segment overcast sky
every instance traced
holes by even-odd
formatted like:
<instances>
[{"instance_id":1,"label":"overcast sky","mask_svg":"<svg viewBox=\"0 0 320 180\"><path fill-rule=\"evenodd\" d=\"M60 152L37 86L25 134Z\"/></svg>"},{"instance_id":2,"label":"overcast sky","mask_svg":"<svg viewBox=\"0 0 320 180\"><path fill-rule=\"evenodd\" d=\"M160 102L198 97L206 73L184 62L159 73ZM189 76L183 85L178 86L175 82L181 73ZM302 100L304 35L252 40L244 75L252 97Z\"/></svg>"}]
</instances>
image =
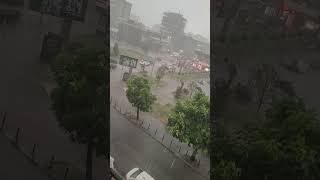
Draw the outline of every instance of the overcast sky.
<instances>
[{"instance_id":1,"label":"overcast sky","mask_svg":"<svg viewBox=\"0 0 320 180\"><path fill-rule=\"evenodd\" d=\"M168 11L175 12L179 12L184 15L187 21L185 32L190 32L201 35L209 39L210 37L210 0L126 0L132 3L132 13L140 17L140 20L146 25L151 27L156 24L160 24L164 12Z\"/></svg>"}]
</instances>

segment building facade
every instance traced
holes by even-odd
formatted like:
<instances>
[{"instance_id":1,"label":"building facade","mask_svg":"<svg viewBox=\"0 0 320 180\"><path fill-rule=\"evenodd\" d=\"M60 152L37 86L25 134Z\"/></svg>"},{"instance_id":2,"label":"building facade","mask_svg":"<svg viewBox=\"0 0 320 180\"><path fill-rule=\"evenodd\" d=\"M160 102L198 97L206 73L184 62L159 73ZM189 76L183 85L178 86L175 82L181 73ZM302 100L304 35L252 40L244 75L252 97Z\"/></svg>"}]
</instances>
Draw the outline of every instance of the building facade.
<instances>
[{"instance_id":1,"label":"building facade","mask_svg":"<svg viewBox=\"0 0 320 180\"><path fill-rule=\"evenodd\" d=\"M120 21L127 21L131 18L130 17L131 12L132 4L130 3L125 0L111 0L110 3L110 26L113 27L117 27Z\"/></svg>"},{"instance_id":2,"label":"building facade","mask_svg":"<svg viewBox=\"0 0 320 180\"><path fill-rule=\"evenodd\" d=\"M161 25L162 31L164 31L169 32L171 36L180 35L184 34L184 32L187 20L184 18L182 14L170 12L165 12L162 19Z\"/></svg>"},{"instance_id":3,"label":"building facade","mask_svg":"<svg viewBox=\"0 0 320 180\"><path fill-rule=\"evenodd\" d=\"M143 30L143 26L142 28L141 24L138 24L131 20L127 21L128 22L123 21L118 24L118 39L119 41L123 41L133 45L139 46L142 40Z\"/></svg>"}]
</instances>

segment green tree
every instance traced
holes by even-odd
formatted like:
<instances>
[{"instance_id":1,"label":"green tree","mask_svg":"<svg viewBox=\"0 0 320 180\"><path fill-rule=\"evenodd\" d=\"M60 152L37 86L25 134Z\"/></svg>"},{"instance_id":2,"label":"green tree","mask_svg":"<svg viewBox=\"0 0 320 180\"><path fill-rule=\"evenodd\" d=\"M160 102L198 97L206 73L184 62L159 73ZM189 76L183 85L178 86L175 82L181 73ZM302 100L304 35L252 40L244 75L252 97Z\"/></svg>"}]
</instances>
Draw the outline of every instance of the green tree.
<instances>
[{"instance_id":1,"label":"green tree","mask_svg":"<svg viewBox=\"0 0 320 180\"><path fill-rule=\"evenodd\" d=\"M117 56L119 55L119 50L118 43L115 43L113 49L113 51L116 57Z\"/></svg>"},{"instance_id":2,"label":"green tree","mask_svg":"<svg viewBox=\"0 0 320 180\"><path fill-rule=\"evenodd\" d=\"M253 73L252 72L252 77L251 84L253 88L258 101L257 108L257 112L259 112L262 106L262 105L266 103L266 100L270 100L271 99L271 95L274 90L275 84L279 77L273 66L268 64L263 64L263 65L255 69Z\"/></svg>"},{"instance_id":3,"label":"green tree","mask_svg":"<svg viewBox=\"0 0 320 180\"><path fill-rule=\"evenodd\" d=\"M198 151L202 149L207 149L209 144L209 98L203 93L197 93L191 98L187 98L183 100L177 102L171 113L169 115L167 128L171 134L182 142L187 143L193 147L193 152L190 158L191 160L195 160L195 157Z\"/></svg>"},{"instance_id":4,"label":"green tree","mask_svg":"<svg viewBox=\"0 0 320 180\"><path fill-rule=\"evenodd\" d=\"M73 141L87 145L86 170L86 180L92 180L92 155L94 148L98 155L105 155L107 144L106 144L108 136L106 132L110 129L107 128L107 114L106 116L107 104L107 75L107 62L104 55L104 51L88 48L83 45L76 48L72 48L58 56L56 60L52 65L52 69L57 86L53 91L51 95L52 101L52 107L60 126L68 133Z\"/></svg>"},{"instance_id":5,"label":"green tree","mask_svg":"<svg viewBox=\"0 0 320 180\"><path fill-rule=\"evenodd\" d=\"M230 135L221 136L214 139L213 157L210 157L216 162L212 164L213 172L221 170L221 165L217 162L234 162L237 168L241 169L241 173L238 179L242 180L289 179L293 180L310 179L319 179L320 175L319 171L320 167L319 149L320 145L318 140L320 136L319 130L316 124L317 121L315 111L307 108L302 100L296 97L284 97L273 100L269 108L265 111L266 119L265 123L255 124L250 124L244 127L239 131ZM225 171L231 167L226 166Z\"/></svg>"},{"instance_id":6,"label":"green tree","mask_svg":"<svg viewBox=\"0 0 320 180\"><path fill-rule=\"evenodd\" d=\"M189 90L190 94L189 92L190 96L191 98L193 94L197 91L197 87L198 87L196 83L197 82L191 81L193 82L190 82L188 86Z\"/></svg>"},{"instance_id":7,"label":"green tree","mask_svg":"<svg viewBox=\"0 0 320 180\"><path fill-rule=\"evenodd\" d=\"M139 111L148 112L152 109L152 104L155 102L156 98L151 92L151 87L149 83L145 78L138 76L132 76L128 79L127 84L128 88L126 92L127 97L129 101L133 106L137 108L137 120L139 120Z\"/></svg>"},{"instance_id":8,"label":"green tree","mask_svg":"<svg viewBox=\"0 0 320 180\"><path fill-rule=\"evenodd\" d=\"M174 96L176 99L180 99L188 95L189 94L189 90L186 88L184 88L185 84L186 83L182 80L180 80L180 86L177 87L175 92Z\"/></svg>"},{"instance_id":9,"label":"green tree","mask_svg":"<svg viewBox=\"0 0 320 180\"><path fill-rule=\"evenodd\" d=\"M239 173L237 168L234 162L230 161L227 161L221 160L216 167L213 173L213 177L214 179L223 180L236 180L238 177L238 173Z\"/></svg>"}]
</instances>

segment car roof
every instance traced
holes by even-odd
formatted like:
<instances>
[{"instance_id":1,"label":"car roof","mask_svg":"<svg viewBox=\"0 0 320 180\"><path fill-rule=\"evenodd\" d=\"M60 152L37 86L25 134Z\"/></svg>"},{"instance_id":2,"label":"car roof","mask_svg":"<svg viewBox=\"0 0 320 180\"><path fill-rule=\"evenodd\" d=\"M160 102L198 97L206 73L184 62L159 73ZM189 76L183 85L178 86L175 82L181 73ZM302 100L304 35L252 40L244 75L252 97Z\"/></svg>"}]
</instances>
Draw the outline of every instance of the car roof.
<instances>
[{"instance_id":1,"label":"car roof","mask_svg":"<svg viewBox=\"0 0 320 180\"><path fill-rule=\"evenodd\" d=\"M153 180L155 179L146 172L144 171L138 176L137 176L136 180Z\"/></svg>"}]
</instances>

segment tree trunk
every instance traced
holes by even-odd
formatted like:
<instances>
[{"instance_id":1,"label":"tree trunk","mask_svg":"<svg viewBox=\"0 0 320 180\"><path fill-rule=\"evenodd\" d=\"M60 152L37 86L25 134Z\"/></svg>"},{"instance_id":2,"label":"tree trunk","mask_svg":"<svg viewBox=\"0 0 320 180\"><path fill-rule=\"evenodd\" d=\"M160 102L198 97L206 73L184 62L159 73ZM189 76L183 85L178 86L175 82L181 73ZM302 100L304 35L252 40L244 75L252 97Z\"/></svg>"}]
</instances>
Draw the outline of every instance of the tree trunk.
<instances>
[{"instance_id":1,"label":"tree trunk","mask_svg":"<svg viewBox=\"0 0 320 180\"><path fill-rule=\"evenodd\" d=\"M87 145L87 152L86 167L86 180L92 180L92 159L93 145L91 140L90 140Z\"/></svg>"},{"instance_id":2,"label":"tree trunk","mask_svg":"<svg viewBox=\"0 0 320 180\"><path fill-rule=\"evenodd\" d=\"M191 161L195 161L196 160L195 156L196 157L198 150L199 149L195 149L192 154L190 158Z\"/></svg>"},{"instance_id":3,"label":"tree trunk","mask_svg":"<svg viewBox=\"0 0 320 180\"><path fill-rule=\"evenodd\" d=\"M152 75L154 68L156 62L153 62L153 64L150 76L152 77Z\"/></svg>"},{"instance_id":4,"label":"tree trunk","mask_svg":"<svg viewBox=\"0 0 320 180\"><path fill-rule=\"evenodd\" d=\"M182 71L183 66L181 64L179 71L178 75L179 74L180 75Z\"/></svg>"},{"instance_id":5,"label":"tree trunk","mask_svg":"<svg viewBox=\"0 0 320 180\"><path fill-rule=\"evenodd\" d=\"M258 114L261 108L263 103L264 95L262 95L259 100L257 111Z\"/></svg>"},{"instance_id":6,"label":"tree trunk","mask_svg":"<svg viewBox=\"0 0 320 180\"><path fill-rule=\"evenodd\" d=\"M137 106L137 120L139 120L139 112L140 110Z\"/></svg>"},{"instance_id":7,"label":"tree trunk","mask_svg":"<svg viewBox=\"0 0 320 180\"><path fill-rule=\"evenodd\" d=\"M258 114L262 106L264 99L264 97L268 87L269 81L268 75L267 74L267 78L264 86L262 90L262 93L259 99L258 110L257 108L257 112Z\"/></svg>"}]
</instances>

